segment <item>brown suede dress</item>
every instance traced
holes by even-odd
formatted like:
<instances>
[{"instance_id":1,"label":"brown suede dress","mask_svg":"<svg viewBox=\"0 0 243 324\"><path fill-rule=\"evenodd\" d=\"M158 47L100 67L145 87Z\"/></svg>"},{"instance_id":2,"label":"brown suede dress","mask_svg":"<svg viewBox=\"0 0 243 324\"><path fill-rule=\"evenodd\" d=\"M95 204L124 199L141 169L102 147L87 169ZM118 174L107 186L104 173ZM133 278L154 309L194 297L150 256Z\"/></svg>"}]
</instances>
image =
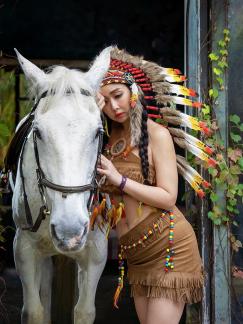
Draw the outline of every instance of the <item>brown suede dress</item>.
<instances>
[{"instance_id":1,"label":"brown suede dress","mask_svg":"<svg viewBox=\"0 0 243 324\"><path fill-rule=\"evenodd\" d=\"M170 215L169 211L164 211L151 207L151 211L147 217L121 237L119 243L123 250L124 257L126 257L128 266L128 279L131 286L131 296L163 297L177 302L182 301L186 303L195 303L200 301L202 297L202 290L204 279L202 264L198 248L196 237L192 227L180 211L176 208L172 211L174 216L173 257L173 268L169 267L165 270L165 263L168 256L170 224ZM120 156L113 159L112 161L114 165L121 174L133 180L143 183L143 177L141 171L140 160L138 156L131 153L125 159ZM105 183L100 190L107 193L119 194L119 189L108 183ZM149 175L149 180L155 185L155 170L150 166Z\"/></svg>"}]
</instances>

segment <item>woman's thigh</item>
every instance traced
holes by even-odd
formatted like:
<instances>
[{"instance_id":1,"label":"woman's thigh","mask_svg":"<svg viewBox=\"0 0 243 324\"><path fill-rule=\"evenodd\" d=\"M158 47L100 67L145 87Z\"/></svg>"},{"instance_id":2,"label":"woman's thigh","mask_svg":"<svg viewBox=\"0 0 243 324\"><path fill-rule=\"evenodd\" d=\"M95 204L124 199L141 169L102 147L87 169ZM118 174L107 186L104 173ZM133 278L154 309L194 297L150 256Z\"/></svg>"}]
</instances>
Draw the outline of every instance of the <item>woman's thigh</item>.
<instances>
[{"instance_id":1,"label":"woman's thigh","mask_svg":"<svg viewBox=\"0 0 243 324\"><path fill-rule=\"evenodd\" d=\"M184 302L177 303L165 298L148 298L147 315L146 320L146 324L178 324L182 315L185 304Z\"/></svg>"},{"instance_id":2,"label":"woman's thigh","mask_svg":"<svg viewBox=\"0 0 243 324\"><path fill-rule=\"evenodd\" d=\"M148 304L149 300L150 299L144 296L136 296L138 297L134 297L134 301L136 310L140 323L141 324L146 324L147 312Z\"/></svg>"}]
</instances>

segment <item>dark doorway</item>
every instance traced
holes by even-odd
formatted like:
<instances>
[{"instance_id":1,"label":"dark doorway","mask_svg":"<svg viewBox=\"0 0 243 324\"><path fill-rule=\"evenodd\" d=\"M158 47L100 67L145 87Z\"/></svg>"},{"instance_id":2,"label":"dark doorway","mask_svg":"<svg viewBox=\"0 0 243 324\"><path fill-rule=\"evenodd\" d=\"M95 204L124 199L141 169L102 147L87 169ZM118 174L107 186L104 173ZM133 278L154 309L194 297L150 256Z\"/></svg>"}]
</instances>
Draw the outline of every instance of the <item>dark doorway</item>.
<instances>
[{"instance_id":1,"label":"dark doorway","mask_svg":"<svg viewBox=\"0 0 243 324\"><path fill-rule=\"evenodd\" d=\"M106 46L117 44L119 48L124 48L133 54L143 55L146 59L154 61L165 67L174 67L184 71L184 1L129 1L115 2L110 0L104 1L93 1L81 2L77 0L63 1L50 1L45 0L38 2L27 0L11 0L5 2L0 9L0 49L4 58L8 59L14 56L13 48L16 47L28 59L37 59L57 61L65 60L92 60L99 51ZM119 311L113 311L112 306L112 296L116 285L117 271L116 261L111 258L108 262L98 288L96 305L97 313L96 324L113 323L125 323L130 324L138 323L133 305L129 297L129 290L127 286L123 296L123 300ZM10 323L20 323L20 309L22 305L21 286L13 271L7 271L5 277L7 285L7 290L3 299ZM180 205L184 189L184 184L181 180L178 201ZM12 242L7 241L7 252L12 256ZM5 319L0 316L0 322L5 324ZM16 296L17 300L12 299Z\"/></svg>"}]
</instances>

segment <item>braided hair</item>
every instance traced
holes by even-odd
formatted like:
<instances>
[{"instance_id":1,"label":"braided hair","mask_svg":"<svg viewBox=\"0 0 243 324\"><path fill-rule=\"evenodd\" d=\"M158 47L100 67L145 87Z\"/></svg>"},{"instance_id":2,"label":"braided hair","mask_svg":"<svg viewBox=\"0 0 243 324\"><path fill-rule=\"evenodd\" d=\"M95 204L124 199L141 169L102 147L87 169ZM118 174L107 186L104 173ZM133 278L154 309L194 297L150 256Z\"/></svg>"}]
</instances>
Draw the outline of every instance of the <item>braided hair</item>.
<instances>
[{"instance_id":1,"label":"braided hair","mask_svg":"<svg viewBox=\"0 0 243 324\"><path fill-rule=\"evenodd\" d=\"M146 101L143 94L141 90L140 91L139 99L143 109L142 110L141 131L141 133L138 146L139 152L139 156L141 160L141 169L144 180L143 184L147 185L151 185L148 180L149 176L149 170L148 151L148 147L149 141L147 124L148 118L146 107ZM102 120L104 128L105 128L105 118L106 120L106 124L109 135L111 133L112 121L102 113ZM105 147L109 140L109 138L106 133L104 135L102 152L103 150L104 152Z\"/></svg>"},{"instance_id":2,"label":"braided hair","mask_svg":"<svg viewBox=\"0 0 243 324\"><path fill-rule=\"evenodd\" d=\"M143 173L144 183L146 185L150 185L148 178L149 176L149 170L148 151L149 138L148 135L148 129L147 125L148 117L146 108L146 103L144 97L140 98L143 108L141 126L141 134L139 144L139 154L141 161L142 175Z\"/></svg>"}]
</instances>

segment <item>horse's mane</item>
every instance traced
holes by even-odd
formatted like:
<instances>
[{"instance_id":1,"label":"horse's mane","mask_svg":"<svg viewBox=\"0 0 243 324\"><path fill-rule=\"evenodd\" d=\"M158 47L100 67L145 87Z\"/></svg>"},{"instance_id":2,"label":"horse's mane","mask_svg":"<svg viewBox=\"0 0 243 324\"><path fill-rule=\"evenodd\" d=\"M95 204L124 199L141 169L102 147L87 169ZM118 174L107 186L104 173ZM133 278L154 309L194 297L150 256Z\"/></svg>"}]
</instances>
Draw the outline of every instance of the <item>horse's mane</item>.
<instances>
[{"instance_id":1,"label":"horse's mane","mask_svg":"<svg viewBox=\"0 0 243 324\"><path fill-rule=\"evenodd\" d=\"M41 89L41 92L47 91L47 98L45 106L42 110L43 112L47 111L53 101L58 100L62 98L69 93L72 93L72 96L70 96L75 102L75 104L79 106L80 100L80 89L88 90L92 95L93 93L92 89L86 81L84 76L85 74L79 70L66 68L66 67L58 65L59 66L53 66L48 69L46 74L47 76L47 80L45 83L44 89ZM30 88L30 94L32 98L36 96L36 85L32 85ZM93 110L92 107L94 105L88 105L89 110ZM40 92L40 89L37 90Z\"/></svg>"}]
</instances>

